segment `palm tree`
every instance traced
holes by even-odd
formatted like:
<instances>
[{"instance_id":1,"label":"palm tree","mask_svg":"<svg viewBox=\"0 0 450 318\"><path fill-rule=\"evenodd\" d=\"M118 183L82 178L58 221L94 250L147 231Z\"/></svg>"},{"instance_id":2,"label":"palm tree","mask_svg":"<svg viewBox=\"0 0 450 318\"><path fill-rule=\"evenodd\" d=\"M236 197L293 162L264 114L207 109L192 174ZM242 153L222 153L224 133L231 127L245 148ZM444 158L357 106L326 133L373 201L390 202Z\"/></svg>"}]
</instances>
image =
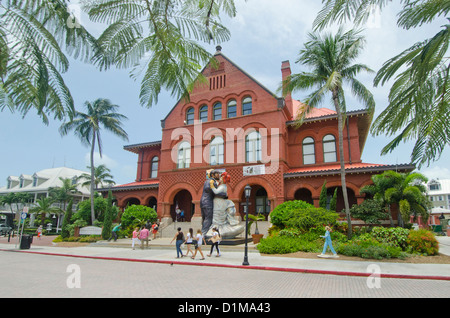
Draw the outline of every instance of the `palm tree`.
<instances>
[{"instance_id":1,"label":"palm tree","mask_svg":"<svg viewBox=\"0 0 450 318\"><path fill-rule=\"evenodd\" d=\"M427 189L424 185L428 180L424 175L415 172L409 173L400 173L393 171L387 171L379 175L372 176L372 178L374 185L367 186L361 189L361 193L368 193L374 196L374 198L379 199L388 207L389 216L391 217L390 209L392 204L398 204L398 219L399 225L404 226L404 223L409 221L410 216L412 215L416 216L421 215L425 223L428 218L428 212L429 202L426 196Z\"/></svg>"},{"instance_id":2,"label":"palm tree","mask_svg":"<svg viewBox=\"0 0 450 318\"><path fill-rule=\"evenodd\" d=\"M343 146L343 126L346 107L343 85L349 84L353 92L371 113L375 106L374 98L370 91L354 77L361 71L374 72L364 64L352 64L362 50L364 43L364 38L360 35L360 31L351 30L344 33L341 27L334 36L330 34L321 35L317 33L310 33L308 41L300 52L297 62L310 67L312 72L303 72L289 76L282 84L284 94L298 90L316 89L305 100L306 108L298 119L298 124L301 125L306 114L314 107L318 106L323 100L327 93L331 93L332 101L337 114L339 139L339 151L341 182L347 220L349 225L348 236L352 235L350 212L348 200L345 176L345 168Z\"/></svg>"},{"instance_id":3,"label":"palm tree","mask_svg":"<svg viewBox=\"0 0 450 318\"><path fill-rule=\"evenodd\" d=\"M62 182L62 186L60 187L49 187L48 191L51 197L56 201L58 201L63 203L63 208L61 209L65 210L66 208L66 203L71 199L72 199L75 194L81 194L81 193L77 188L77 184L73 184L72 179L70 178L65 178L59 177L60 181Z\"/></svg>"},{"instance_id":4,"label":"palm tree","mask_svg":"<svg viewBox=\"0 0 450 318\"><path fill-rule=\"evenodd\" d=\"M448 54L448 50L450 43L450 24L447 23L431 38L417 43L386 62L378 72L374 80L375 85L383 85L395 76L394 82L389 92L389 105L376 119L371 128L372 134L377 135L385 133L391 136L398 134L392 141L382 149L382 155L393 151L402 141L415 140L415 144L411 154L411 161L420 167L438 159L445 147L450 144L450 127L448 123L450 119L449 103L450 99L450 66ZM381 9L387 4L388 0L362 0L356 1L326 0L323 8L319 13L314 23L316 28L321 29L334 22L340 23L352 19L357 26L365 23L371 14L371 10L377 7ZM421 0L402 0L402 8L398 15L398 26L408 30L419 27L440 17L447 17L450 10L449 1Z\"/></svg>"},{"instance_id":5,"label":"palm tree","mask_svg":"<svg viewBox=\"0 0 450 318\"><path fill-rule=\"evenodd\" d=\"M97 190L99 185L103 186L105 184L112 185L116 183L112 180L113 176L110 173L110 169L108 168L103 164L100 165L94 168L94 176L95 190ZM90 182L91 176L87 174L83 174L78 178L81 179L85 179L90 180L82 183L82 186L86 186L90 185L91 181ZM86 167L90 170L92 170L90 166Z\"/></svg>"},{"instance_id":6,"label":"palm tree","mask_svg":"<svg viewBox=\"0 0 450 318\"><path fill-rule=\"evenodd\" d=\"M197 42L205 42L209 44L210 40L220 43L229 39L230 33L220 22L219 14L223 11L230 17L236 16L236 9L233 0L144 0L94 0L86 2L84 8L92 21L104 23L108 25L98 40L101 49L94 58L94 63L102 70L114 66L120 68L132 68L131 75L138 78L143 73L141 81L140 98L141 105L148 107L157 102L160 91L164 88L178 98L182 96L187 97L195 81L201 76L200 72L204 65L212 59L211 54Z\"/></svg>"},{"instance_id":7,"label":"palm tree","mask_svg":"<svg viewBox=\"0 0 450 318\"><path fill-rule=\"evenodd\" d=\"M95 144L97 141L99 152L101 158L102 154L101 138L100 133L102 127L116 135L128 141L128 136L121 126L123 120L128 118L121 114L115 112L119 106L111 103L108 99L98 99L91 103L86 101L85 106L87 109L87 113L76 112L74 119L69 122L62 124L59 130L62 135L67 135L69 131L74 130L76 136L80 138L83 143L91 147L90 156L91 177L90 188L91 210L91 219L93 224L95 219L94 204L94 195L95 175L94 156Z\"/></svg>"},{"instance_id":8,"label":"palm tree","mask_svg":"<svg viewBox=\"0 0 450 318\"><path fill-rule=\"evenodd\" d=\"M38 199L36 202L37 205L29 210L30 213L35 213L39 215L41 215L41 225L44 225L45 219L46 214L56 213L57 214L61 213L63 211L59 208L51 206L54 202L53 198L47 197L43 197L42 199Z\"/></svg>"},{"instance_id":9,"label":"palm tree","mask_svg":"<svg viewBox=\"0 0 450 318\"><path fill-rule=\"evenodd\" d=\"M48 124L48 115L52 114L60 120L68 114L72 115L74 111L73 99L68 88L65 83L61 74L68 70L69 64L65 52L75 58L88 59L95 54L96 40L87 32L83 26L78 24L74 27L68 21L74 19L69 10L69 1L64 0L58 1L15 1L0 1L0 112L7 108L13 111L18 111L25 116L31 109L35 109L45 124Z\"/></svg>"}]
</instances>

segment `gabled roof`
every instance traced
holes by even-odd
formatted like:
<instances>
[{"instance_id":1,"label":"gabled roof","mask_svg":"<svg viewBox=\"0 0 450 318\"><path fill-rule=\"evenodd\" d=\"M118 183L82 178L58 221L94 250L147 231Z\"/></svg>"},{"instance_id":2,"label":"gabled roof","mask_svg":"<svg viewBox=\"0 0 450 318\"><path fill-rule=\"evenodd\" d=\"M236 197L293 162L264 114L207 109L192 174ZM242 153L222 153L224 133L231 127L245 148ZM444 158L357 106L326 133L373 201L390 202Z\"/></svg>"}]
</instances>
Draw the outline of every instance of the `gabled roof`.
<instances>
[{"instance_id":1,"label":"gabled roof","mask_svg":"<svg viewBox=\"0 0 450 318\"><path fill-rule=\"evenodd\" d=\"M234 67L236 68L251 80L276 99L281 99L276 94L271 91L266 87L236 64L221 52L222 47L218 46L216 48L217 51L214 55L214 57L220 56L226 60L228 62ZM161 124L162 128L165 128L165 120L167 119L184 97L181 97L175 104L168 114L167 114L165 118L161 120ZM204 67L200 73L202 74L208 69L209 65L209 64Z\"/></svg>"},{"instance_id":2,"label":"gabled roof","mask_svg":"<svg viewBox=\"0 0 450 318\"><path fill-rule=\"evenodd\" d=\"M34 187L32 182L26 186L20 187L19 184L9 189L5 186L0 188L0 194L4 194L14 192L42 192L47 190L52 187L58 187L62 186L62 181L58 178L70 178L77 177L83 174L89 174L89 172L74 169L65 167L56 168L46 169L36 172L31 176L41 178L41 183ZM79 185L77 189L85 195L89 194L89 190L86 188ZM18 180L19 178L14 176L10 176L9 179L14 180ZM28 176L23 174L20 176Z\"/></svg>"}]
</instances>

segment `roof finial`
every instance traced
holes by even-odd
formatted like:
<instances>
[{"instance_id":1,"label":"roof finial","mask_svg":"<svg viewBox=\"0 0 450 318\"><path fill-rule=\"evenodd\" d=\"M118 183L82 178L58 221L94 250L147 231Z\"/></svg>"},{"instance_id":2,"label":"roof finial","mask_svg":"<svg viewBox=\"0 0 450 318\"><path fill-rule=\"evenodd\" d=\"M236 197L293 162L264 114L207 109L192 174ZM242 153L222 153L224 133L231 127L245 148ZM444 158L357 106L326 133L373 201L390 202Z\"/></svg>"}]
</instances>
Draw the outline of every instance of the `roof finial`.
<instances>
[{"instance_id":1,"label":"roof finial","mask_svg":"<svg viewBox=\"0 0 450 318\"><path fill-rule=\"evenodd\" d=\"M217 47L216 45L216 50L217 52L215 53L221 52L222 48L219 44Z\"/></svg>"}]
</instances>

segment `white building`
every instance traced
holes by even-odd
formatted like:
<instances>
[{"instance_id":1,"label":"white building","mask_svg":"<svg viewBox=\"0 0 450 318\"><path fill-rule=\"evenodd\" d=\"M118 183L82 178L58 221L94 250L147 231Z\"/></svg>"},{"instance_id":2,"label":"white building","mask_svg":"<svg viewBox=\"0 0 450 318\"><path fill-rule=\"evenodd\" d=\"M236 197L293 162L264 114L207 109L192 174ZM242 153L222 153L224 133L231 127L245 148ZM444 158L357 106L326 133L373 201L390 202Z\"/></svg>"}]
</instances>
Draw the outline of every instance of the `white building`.
<instances>
[{"instance_id":1,"label":"white building","mask_svg":"<svg viewBox=\"0 0 450 318\"><path fill-rule=\"evenodd\" d=\"M70 178L74 185L77 181L77 178L83 174L90 174L90 172L73 169L64 167L41 170L32 174L22 174L19 176L9 176L6 181L6 186L0 187L0 196L9 194L10 193L26 193L30 194L32 198L32 202L26 204L31 208L34 206L37 200L49 196L49 188L61 187L63 183L60 178L65 179ZM19 212L23 210L24 205L20 203L16 204L14 203L12 207L7 204L0 206L0 213L4 216L13 214L11 216L18 218L17 212ZM90 193L88 188L78 185L77 188L80 193L74 195L74 208L81 201L89 198Z\"/></svg>"},{"instance_id":2,"label":"white building","mask_svg":"<svg viewBox=\"0 0 450 318\"><path fill-rule=\"evenodd\" d=\"M431 201L433 207L438 207L442 209L450 209L450 179L432 179L427 183L428 193L429 200Z\"/></svg>"}]
</instances>

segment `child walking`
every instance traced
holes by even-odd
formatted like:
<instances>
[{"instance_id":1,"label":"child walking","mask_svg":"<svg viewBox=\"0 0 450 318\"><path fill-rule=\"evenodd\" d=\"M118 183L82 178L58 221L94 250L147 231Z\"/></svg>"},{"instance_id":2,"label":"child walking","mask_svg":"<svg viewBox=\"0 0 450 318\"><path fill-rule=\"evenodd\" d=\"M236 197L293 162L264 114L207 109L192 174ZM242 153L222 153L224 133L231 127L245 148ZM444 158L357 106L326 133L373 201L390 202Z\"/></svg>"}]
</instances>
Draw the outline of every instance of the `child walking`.
<instances>
[{"instance_id":1,"label":"child walking","mask_svg":"<svg viewBox=\"0 0 450 318\"><path fill-rule=\"evenodd\" d=\"M205 260L204 255L201 249L202 243L203 243L206 245L205 239L203 238L202 233L200 229L198 229L197 232L196 237L197 243L195 246L195 252L193 256L190 258L195 259L197 252L198 251L199 251L202 257L200 260Z\"/></svg>"},{"instance_id":2,"label":"child walking","mask_svg":"<svg viewBox=\"0 0 450 318\"><path fill-rule=\"evenodd\" d=\"M132 234L132 249L135 250L135 243L140 243L140 241L138 237L139 237L139 227L136 227Z\"/></svg>"},{"instance_id":3,"label":"child walking","mask_svg":"<svg viewBox=\"0 0 450 318\"><path fill-rule=\"evenodd\" d=\"M330 233L332 232L332 229L328 226L326 226L325 229L326 231L324 236L320 236L326 239L325 240L325 241L322 253L318 256L325 256L325 255L327 248L328 246L333 254L333 257L338 257L338 256L333 247L332 244Z\"/></svg>"}]
</instances>

